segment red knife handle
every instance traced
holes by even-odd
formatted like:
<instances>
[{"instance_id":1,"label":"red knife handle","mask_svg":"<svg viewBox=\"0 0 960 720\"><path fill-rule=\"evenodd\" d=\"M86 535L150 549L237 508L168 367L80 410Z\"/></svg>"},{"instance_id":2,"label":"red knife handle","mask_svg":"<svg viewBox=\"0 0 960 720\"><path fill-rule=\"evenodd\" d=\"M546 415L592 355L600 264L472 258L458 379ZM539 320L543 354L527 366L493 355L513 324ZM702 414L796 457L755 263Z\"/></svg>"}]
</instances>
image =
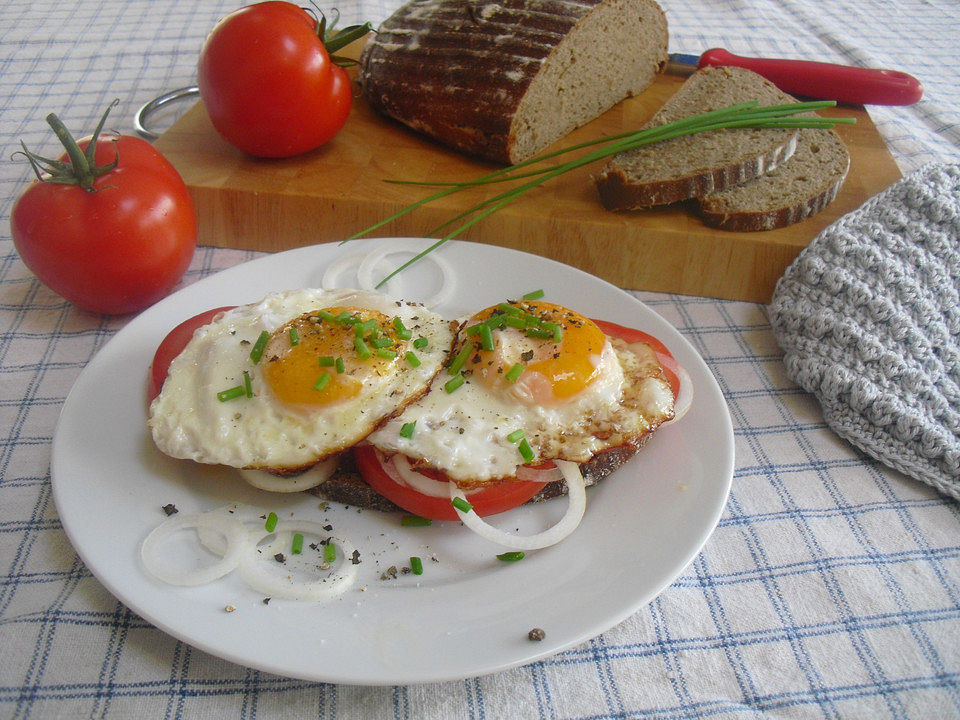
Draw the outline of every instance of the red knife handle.
<instances>
[{"instance_id":1,"label":"red knife handle","mask_svg":"<svg viewBox=\"0 0 960 720\"><path fill-rule=\"evenodd\" d=\"M811 61L740 57L718 47L706 51L699 58L698 67L730 65L746 68L760 74L789 94L855 104L894 105L910 105L919 101L923 93L923 86L917 79L903 72L888 70L863 68Z\"/></svg>"}]
</instances>

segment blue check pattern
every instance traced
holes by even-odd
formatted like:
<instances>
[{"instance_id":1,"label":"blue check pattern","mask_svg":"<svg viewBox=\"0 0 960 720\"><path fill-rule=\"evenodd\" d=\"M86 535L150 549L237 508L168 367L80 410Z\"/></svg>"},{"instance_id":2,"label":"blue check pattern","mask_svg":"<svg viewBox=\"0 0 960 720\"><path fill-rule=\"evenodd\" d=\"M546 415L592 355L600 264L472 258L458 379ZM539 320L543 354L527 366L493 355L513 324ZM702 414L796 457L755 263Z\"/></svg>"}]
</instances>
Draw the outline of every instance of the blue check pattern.
<instances>
[{"instance_id":1,"label":"blue check pattern","mask_svg":"<svg viewBox=\"0 0 960 720\"><path fill-rule=\"evenodd\" d=\"M52 501L49 474L50 445L60 406L79 372L125 322L77 312L38 283L16 256L8 231L11 206L31 174L26 163L8 161L22 141L42 154L54 152L43 116L54 110L72 127L92 127L111 98L121 97L112 126L130 133L133 110L164 91L193 83L197 53L206 31L238 2L174 0L15 0L0 7L0 314L0 718L327 718L606 720L616 718L960 718L960 505L860 455L826 427L816 402L788 380L762 305L633 291L695 344L721 385L735 425L736 463L733 491L720 523L703 551L668 589L636 614L589 642L540 662L493 675L440 684L393 687L336 686L285 679L231 664L172 639L123 607L91 576L66 539ZM687 0L662 0L671 26L671 51L698 53L719 45L739 54L807 58L909 71L925 82L925 99L914 107L869 109L904 174L932 161L960 161L960 6L953 0ZM184 284L253 257L251 253L201 247ZM339 7L345 21L381 20L397 5L379 0L350 0Z\"/></svg>"}]
</instances>

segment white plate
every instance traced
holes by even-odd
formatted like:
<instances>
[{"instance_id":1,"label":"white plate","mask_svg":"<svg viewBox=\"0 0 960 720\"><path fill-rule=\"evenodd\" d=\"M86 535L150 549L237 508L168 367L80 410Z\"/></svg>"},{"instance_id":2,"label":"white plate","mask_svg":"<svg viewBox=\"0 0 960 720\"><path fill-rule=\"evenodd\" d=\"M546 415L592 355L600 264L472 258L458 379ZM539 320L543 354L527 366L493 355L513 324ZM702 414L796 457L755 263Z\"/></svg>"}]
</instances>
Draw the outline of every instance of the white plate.
<instances>
[{"instance_id":1,"label":"white plate","mask_svg":"<svg viewBox=\"0 0 960 720\"><path fill-rule=\"evenodd\" d=\"M171 635L212 654L243 665L289 677L355 684L400 684L461 679L536 661L596 636L641 608L674 580L705 544L725 505L733 474L733 433L727 407L714 377L691 345L661 317L623 291L581 271L537 256L485 245L452 241L436 255L451 264L457 285L452 299L435 309L452 318L543 287L547 298L589 315L644 330L660 338L688 370L696 387L693 407L681 423L661 429L632 461L589 492L586 517L574 535L555 547L531 553L520 563L503 563L494 558L502 549L477 537L456 523L436 523L426 528L401 528L396 516L335 505L324 511L312 495L279 496L251 489L232 471L171 460L155 450L145 426L145 378L155 347L170 329L184 319L212 307L256 301L271 290L318 286L330 263L382 247L383 240L360 240L343 247L333 244L286 251L231 268L184 288L133 319L91 361L66 399L53 443L52 478L55 501L66 532L83 561L108 590L139 615ZM182 513L211 509L234 501L330 523L363 551L360 583L339 598L320 604L273 599L268 605L234 573L206 586L182 589L155 581L139 564L138 547L147 533L165 519L160 507L173 502ZM408 299L421 299L438 288L437 267L430 257L398 276L394 289ZM532 529L563 512L564 499L505 513L498 522ZM402 568L413 554L424 558L424 574L379 579L390 565ZM532 643L526 635L534 627L545 629L546 639ZM339 285L358 283L349 267Z\"/></svg>"}]
</instances>

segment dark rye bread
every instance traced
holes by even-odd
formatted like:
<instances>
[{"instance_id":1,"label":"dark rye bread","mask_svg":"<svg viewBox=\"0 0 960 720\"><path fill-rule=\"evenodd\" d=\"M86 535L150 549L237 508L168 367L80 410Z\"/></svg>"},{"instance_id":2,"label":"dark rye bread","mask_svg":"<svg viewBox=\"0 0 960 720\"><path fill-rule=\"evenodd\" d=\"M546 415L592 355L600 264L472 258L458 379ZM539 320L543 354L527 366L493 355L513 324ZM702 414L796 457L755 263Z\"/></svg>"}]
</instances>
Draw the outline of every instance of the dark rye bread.
<instances>
[{"instance_id":1,"label":"dark rye bread","mask_svg":"<svg viewBox=\"0 0 960 720\"><path fill-rule=\"evenodd\" d=\"M765 174L790 157L796 148L797 129L722 129L668 140L617 154L606 163L596 178L601 203L609 210L641 209L699 197L738 185ZM780 91L776 86L752 71L735 67L707 67L694 73L644 127L654 127L683 118L749 101L756 101L763 106L795 102L794 98Z\"/></svg>"},{"instance_id":2,"label":"dark rye bread","mask_svg":"<svg viewBox=\"0 0 960 720\"><path fill-rule=\"evenodd\" d=\"M509 164L529 158L578 127L594 119L624 98L642 92L665 66L667 55L667 22L661 7L653 0L415 0L404 5L383 23L361 53L359 77L364 97L374 109L463 153Z\"/></svg>"},{"instance_id":3,"label":"dark rye bread","mask_svg":"<svg viewBox=\"0 0 960 720\"><path fill-rule=\"evenodd\" d=\"M361 477L354 460L352 452L346 452L341 455L341 460L336 470L329 479L308 492L324 499L352 506L386 512L398 512L403 511L393 503L373 490ZM580 465L581 472L588 487L594 485L624 464L639 451L653 433L650 432L632 443L623 445L598 453L589 461ZM567 491L565 482L553 482L546 486L528 502L538 502L565 494Z\"/></svg>"},{"instance_id":4,"label":"dark rye bread","mask_svg":"<svg viewBox=\"0 0 960 720\"><path fill-rule=\"evenodd\" d=\"M723 192L709 195L698 201L701 217L706 225L726 230L746 232L772 230L801 221L819 212L835 199L845 180L850 164L849 152L840 137L832 130L804 128L799 131L797 149L790 159L762 177Z\"/></svg>"}]
</instances>

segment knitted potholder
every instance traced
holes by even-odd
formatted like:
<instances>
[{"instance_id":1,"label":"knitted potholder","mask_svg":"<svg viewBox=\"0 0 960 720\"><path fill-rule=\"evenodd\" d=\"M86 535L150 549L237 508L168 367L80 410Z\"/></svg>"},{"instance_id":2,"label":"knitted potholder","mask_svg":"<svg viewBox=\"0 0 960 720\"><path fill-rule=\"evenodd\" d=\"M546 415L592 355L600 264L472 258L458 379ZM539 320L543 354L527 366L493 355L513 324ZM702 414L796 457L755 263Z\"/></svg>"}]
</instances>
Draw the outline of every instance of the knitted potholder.
<instances>
[{"instance_id":1,"label":"knitted potholder","mask_svg":"<svg viewBox=\"0 0 960 720\"><path fill-rule=\"evenodd\" d=\"M768 313L790 377L820 401L826 422L833 430L872 457L955 498L960 499L960 165L931 164L902 179L825 230L794 260L777 284Z\"/></svg>"}]
</instances>

